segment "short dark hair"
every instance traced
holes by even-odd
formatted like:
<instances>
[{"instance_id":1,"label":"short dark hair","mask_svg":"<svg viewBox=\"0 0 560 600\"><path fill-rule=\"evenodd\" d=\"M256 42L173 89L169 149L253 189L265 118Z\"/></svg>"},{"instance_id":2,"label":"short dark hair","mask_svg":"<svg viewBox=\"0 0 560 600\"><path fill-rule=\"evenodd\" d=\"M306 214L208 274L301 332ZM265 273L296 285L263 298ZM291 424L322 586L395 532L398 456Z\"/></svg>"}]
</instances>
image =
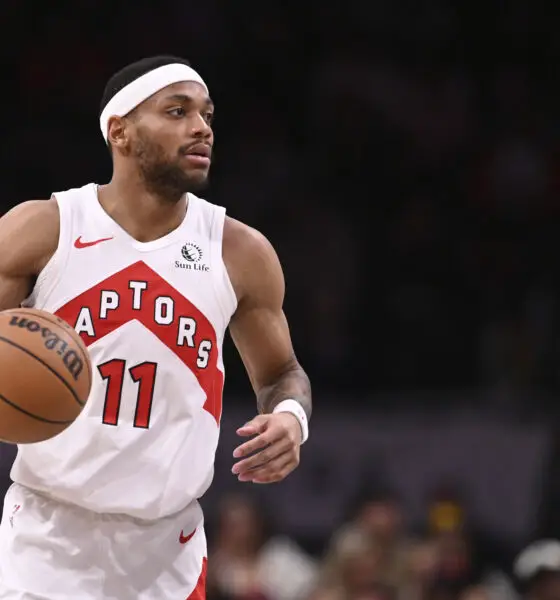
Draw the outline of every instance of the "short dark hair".
<instances>
[{"instance_id":1,"label":"short dark hair","mask_svg":"<svg viewBox=\"0 0 560 600\"><path fill-rule=\"evenodd\" d=\"M178 63L190 66L190 62L185 59L173 56L165 55L161 55L142 59L126 66L111 76L105 87L102 98L99 113L99 117L106 106L113 97L122 89L141 76L155 69L168 64Z\"/></svg>"}]
</instances>

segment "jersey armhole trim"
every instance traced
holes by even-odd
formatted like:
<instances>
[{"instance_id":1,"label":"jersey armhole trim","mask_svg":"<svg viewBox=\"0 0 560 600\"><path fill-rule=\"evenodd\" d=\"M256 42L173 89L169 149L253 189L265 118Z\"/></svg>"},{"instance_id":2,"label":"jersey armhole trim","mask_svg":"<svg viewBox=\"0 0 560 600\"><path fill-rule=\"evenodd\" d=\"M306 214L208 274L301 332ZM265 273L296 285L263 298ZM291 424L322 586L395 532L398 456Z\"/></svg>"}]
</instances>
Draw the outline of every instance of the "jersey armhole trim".
<instances>
[{"instance_id":1,"label":"jersey armhole trim","mask_svg":"<svg viewBox=\"0 0 560 600\"><path fill-rule=\"evenodd\" d=\"M54 193L50 197L56 201L59 209L59 236L56 250L38 276L33 289L31 293L22 305L25 306L32 306L40 310L48 303L48 300L56 287L60 282L63 276L69 258L70 250L70 242L72 231L72 211L65 208L64 203L59 201ZM38 295L41 293L41 305L36 304ZM49 285L43 289L44 284L51 277Z\"/></svg>"},{"instance_id":2,"label":"jersey armhole trim","mask_svg":"<svg viewBox=\"0 0 560 600\"><path fill-rule=\"evenodd\" d=\"M219 271L216 275L212 277L217 302L224 319L224 326L227 327L232 316L237 308L238 300L225 263L223 259L223 233L226 216L226 210L222 207L216 207L213 212L211 226L211 246L212 258L211 262Z\"/></svg>"}]
</instances>

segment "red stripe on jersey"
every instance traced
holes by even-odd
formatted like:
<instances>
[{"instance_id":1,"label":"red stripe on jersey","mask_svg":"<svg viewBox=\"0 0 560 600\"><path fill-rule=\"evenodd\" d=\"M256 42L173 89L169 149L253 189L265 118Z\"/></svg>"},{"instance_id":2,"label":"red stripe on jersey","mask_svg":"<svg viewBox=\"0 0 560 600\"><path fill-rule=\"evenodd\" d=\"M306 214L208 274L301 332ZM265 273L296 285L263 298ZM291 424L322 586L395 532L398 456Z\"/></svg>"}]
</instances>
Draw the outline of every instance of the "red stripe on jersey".
<instances>
[{"instance_id":1,"label":"red stripe on jersey","mask_svg":"<svg viewBox=\"0 0 560 600\"><path fill-rule=\"evenodd\" d=\"M75 327L81 310L85 307L90 311L96 335L91 336L83 331L80 335L87 347L127 323L135 319L143 325L180 358L183 363L192 371L206 395L206 400L203 408L213 416L218 424L221 417L224 375L217 365L218 355L217 337L213 326L204 314L193 304L144 262L139 261L112 275L74 298L58 309L55 314ZM195 347L177 344L177 324L180 316L189 317L196 320ZM169 297L174 301L174 319L170 325L157 324L154 318L156 298ZM119 295L119 306L108 311L106 319L100 319L101 299L101 291L114 291ZM197 364L199 342L206 340L212 342L207 366L200 368ZM142 281L147 283L146 289L142 291L140 309L133 308L133 291L129 286L130 281Z\"/></svg>"},{"instance_id":2,"label":"red stripe on jersey","mask_svg":"<svg viewBox=\"0 0 560 600\"><path fill-rule=\"evenodd\" d=\"M207 565L207 558L203 557L201 572L194 589L191 593L185 600L206 600L206 587Z\"/></svg>"}]
</instances>

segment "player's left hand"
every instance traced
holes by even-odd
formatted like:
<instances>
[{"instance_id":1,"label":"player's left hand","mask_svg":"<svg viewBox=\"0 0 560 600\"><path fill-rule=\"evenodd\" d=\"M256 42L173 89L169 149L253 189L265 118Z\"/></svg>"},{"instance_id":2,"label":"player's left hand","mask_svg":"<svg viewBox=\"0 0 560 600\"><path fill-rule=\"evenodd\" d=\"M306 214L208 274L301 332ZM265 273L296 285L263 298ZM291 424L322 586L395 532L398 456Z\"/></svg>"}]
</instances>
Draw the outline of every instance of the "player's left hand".
<instances>
[{"instance_id":1,"label":"player's left hand","mask_svg":"<svg viewBox=\"0 0 560 600\"><path fill-rule=\"evenodd\" d=\"M301 427L296 417L288 411L263 415L259 415L237 430L237 434L243 437L256 436L234 449L233 457L241 459L232 467L232 472L238 476L239 481L263 484L277 482L283 479L298 466L300 458L300 447L302 439Z\"/></svg>"}]
</instances>

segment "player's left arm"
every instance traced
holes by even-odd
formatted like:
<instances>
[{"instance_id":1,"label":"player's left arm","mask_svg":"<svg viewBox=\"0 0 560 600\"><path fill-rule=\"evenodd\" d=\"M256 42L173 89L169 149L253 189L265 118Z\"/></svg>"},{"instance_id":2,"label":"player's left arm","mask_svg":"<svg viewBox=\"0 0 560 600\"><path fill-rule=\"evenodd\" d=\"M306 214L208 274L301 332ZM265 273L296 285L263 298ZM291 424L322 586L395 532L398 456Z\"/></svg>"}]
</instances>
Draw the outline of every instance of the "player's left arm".
<instances>
[{"instance_id":1,"label":"player's left arm","mask_svg":"<svg viewBox=\"0 0 560 600\"><path fill-rule=\"evenodd\" d=\"M302 428L300 421L292 412L273 412L282 401L291 400L299 403L303 418L308 420L311 415L311 389L309 379L295 356L288 325L283 309L285 286L283 272L275 250L262 234L232 219L227 219L224 234L224 259L238 298L238 306L230 324L230 332L244 364L257 397L259 415L238 430L239 436L252 438L235 449L234 457L238 459L233 468L240 481L251 481L257 483L271 483L284 479L299 463Z\"/></svg>"}]
</instances>

